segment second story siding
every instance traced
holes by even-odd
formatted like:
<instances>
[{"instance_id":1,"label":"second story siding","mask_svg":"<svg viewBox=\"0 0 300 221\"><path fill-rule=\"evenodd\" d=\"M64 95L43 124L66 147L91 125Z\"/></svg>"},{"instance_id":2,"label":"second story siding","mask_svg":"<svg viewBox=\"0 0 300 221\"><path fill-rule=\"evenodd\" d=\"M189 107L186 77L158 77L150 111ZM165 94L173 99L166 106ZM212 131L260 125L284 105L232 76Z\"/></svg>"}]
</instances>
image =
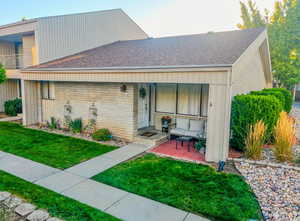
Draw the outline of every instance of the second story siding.
<instances>
[{"instance_id":1,"label":"second story siding","mask_svg":"<svg viewBox=\"0 0 300 221\"><path fill-rule=\"evenodd\" d=\"M49 17L39 19L38 21L36 34L37 42L39 49L38 55L40 64L57 58L59 58L70 55L78 52L114 42L122 40L126 40L143 39L148 37L146 33L140 28L120 9L111 10L94 12L70 15Z\"/></svg>"}]
</instances>

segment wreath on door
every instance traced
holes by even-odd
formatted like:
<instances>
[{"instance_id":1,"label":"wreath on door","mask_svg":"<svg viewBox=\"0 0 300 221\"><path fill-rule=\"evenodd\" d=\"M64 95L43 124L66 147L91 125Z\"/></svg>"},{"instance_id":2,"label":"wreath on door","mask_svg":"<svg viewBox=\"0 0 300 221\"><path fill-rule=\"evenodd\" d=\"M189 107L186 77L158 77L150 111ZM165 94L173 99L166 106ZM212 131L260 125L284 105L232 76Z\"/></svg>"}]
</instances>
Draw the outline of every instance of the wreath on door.
<instances>
[{"instance_id":1,"label":"wreath on door","mask_svg":"<svg viewBox=\"0 0 300 221\"><path fill-rule=\"evenodd\" d=\"M144 99L145 98L147 94L146 95L146 90L143 86L141 89L140 87L139 94L142 99Z\"/></svg>"}]
</instances>

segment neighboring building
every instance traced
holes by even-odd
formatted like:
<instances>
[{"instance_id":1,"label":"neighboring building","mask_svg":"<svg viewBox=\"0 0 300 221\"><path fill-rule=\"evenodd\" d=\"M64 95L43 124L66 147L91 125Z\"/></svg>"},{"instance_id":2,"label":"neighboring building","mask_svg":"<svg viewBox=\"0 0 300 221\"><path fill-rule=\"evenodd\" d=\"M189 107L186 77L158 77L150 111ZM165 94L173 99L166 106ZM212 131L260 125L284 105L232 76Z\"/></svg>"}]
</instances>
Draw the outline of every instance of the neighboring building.
<instances>
[{"instance_id":1,"label":"neighboring building","mask_svg":"<svg viewBox=\"0 0 300 221\"><path fill-rule=\"evenodd\" d=\"M0 112L4 111L3 103L7 100L13 99L17 97L21 97L21 85L20 80L21 78L20 69L70 55L78 52L114 42L122 40L126 40L143 39L148 37L146 33L130 18L120 9L110 10L68 15L48 17L26 20L11 24L0 26L0 63L4 64L7 71L8 81L0 85Z\"/></svg>"},{"instance_id":2,"label":"neighboring building","mask_svg":"<svg viewBox=\"0 0 300 221\"><path fill-rule=\"evenodd\" d=\"M86 125L91 116L91 109L97 109L97 128L107 128L112 131L114 136L125 138L130 141L135 141L140 129L154 126L157 130L161 130L161 116L171 116L174 122L184 119L203 122L207 139L206 161L214 161L225 160L228 155L231 100L234 95L270 87L272 83L272 78L267 33L264 28L245 30L160 38L151 38L140 40L121 41L99 47L22 70L22 78L24 82L24 124L28 125L48 121L52 116L63 121L67 106L73 107L70 113L72 119L81 117Z\"/></svg>"}]
</instances>

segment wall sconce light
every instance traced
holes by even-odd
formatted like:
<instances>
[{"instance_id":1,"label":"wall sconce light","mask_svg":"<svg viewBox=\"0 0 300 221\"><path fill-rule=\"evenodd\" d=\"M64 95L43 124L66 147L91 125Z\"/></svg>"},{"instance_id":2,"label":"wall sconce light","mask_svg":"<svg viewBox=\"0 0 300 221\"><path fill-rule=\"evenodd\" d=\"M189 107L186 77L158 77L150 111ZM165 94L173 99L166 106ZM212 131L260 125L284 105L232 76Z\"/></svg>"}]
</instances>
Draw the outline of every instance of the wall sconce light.
<instances>
[{"instance_id":1,"label":"wall sconce light","mask_svg":"<svg viewBox=\"0 0 300 221\"><path fill-rule=\"evenodd\" d=\"M121 92L126 93L127 91L127 87L124 83L122 86L121 84L120 90Z\"/></svg>"}]
</instances>

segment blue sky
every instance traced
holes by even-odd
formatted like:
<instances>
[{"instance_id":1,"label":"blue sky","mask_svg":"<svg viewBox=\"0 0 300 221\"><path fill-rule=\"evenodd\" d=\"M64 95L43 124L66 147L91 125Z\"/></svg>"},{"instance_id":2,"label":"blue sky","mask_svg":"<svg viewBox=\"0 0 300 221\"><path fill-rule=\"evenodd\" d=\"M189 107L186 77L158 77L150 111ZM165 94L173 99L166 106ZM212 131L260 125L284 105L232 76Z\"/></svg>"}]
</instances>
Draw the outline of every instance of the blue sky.
<instances>
[{"instance_id":1,"label":"blue sky","mask_svg":"<svg viewBox=\"0 0 300 221\"><path fill-rule=\"evenodd\" d=\"M116 8L121 8L131 17L151 36L157 37L162 36L188 34L201 33L211 31L219 31L236 29L236 24L240 22L240 17L239 0L42 0L29 0L23 1L11 0L1 5L0 24L5 24L21 20L22 17L31 18L82 12L101 10ZM267 8L272 9L275 0L257 0L258 6L262 9Z\"/></svg>"}]
</instances>

